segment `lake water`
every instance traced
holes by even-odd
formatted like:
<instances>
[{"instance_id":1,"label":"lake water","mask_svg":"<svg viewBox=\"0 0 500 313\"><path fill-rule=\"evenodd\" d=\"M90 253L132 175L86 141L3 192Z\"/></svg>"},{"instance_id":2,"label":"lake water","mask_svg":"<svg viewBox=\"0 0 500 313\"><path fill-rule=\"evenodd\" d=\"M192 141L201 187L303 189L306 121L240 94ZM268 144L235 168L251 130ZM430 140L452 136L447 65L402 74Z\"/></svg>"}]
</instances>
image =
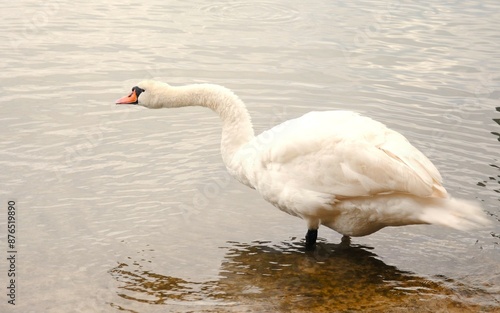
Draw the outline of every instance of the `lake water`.
<instances>
[{"instance_id":1,"label":"lake water","mask_svg":"<svg viewBox=\"0 0 500 313\"><path fill-rule=\"evenodd\" d=\"M500 312L500 111L500 4L497 0L453 1L318 1L308 4L302 1L155 1L132 2L91 0L80 3L64 1L13 1L2 4L0 95L0 166L1 312L368 312ZM441 171L447 189L453 196L480 201L493 226L467 233L428 225L386 229L370 236L353 239L351 248L339 246L340 235L326 228L319 229L320 243L314 254L302 251L305 222L284 214L260 198L259 194L228 177L219 154L220 124L218 117L206 109L151 110L133 106L116 106L113 101L127 93L139 80L151 78L175 84L207 82L225 85L241 97L248 106L257 133L312 110L347 109L361 112L400 132L427 155ZM7 201L16 202L16 306L8 304Z\"/></svg>"}]
</instances>

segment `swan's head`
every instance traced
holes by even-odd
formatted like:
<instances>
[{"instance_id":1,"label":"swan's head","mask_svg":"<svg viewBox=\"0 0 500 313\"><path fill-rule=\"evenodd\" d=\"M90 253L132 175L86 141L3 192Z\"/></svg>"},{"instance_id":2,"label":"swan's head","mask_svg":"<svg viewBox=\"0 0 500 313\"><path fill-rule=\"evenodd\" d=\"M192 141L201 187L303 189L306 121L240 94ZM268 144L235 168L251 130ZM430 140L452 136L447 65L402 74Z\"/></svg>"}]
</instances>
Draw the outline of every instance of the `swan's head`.
<instances>
[{"instance_id":1,"label":"swan's head","mask_svg":"<svg viewBox=\"0 0 500 313\"><path fill-rule=\"evenodd\" d=\"M170 86L168 84L150 80L141 82L132 88L129 94L121 98L116 100L115 104L123 104L140 105L149 108L162 108L160 101L162 97L162 93L164 93L168 90Z\"/></svg>"}]
</instances>

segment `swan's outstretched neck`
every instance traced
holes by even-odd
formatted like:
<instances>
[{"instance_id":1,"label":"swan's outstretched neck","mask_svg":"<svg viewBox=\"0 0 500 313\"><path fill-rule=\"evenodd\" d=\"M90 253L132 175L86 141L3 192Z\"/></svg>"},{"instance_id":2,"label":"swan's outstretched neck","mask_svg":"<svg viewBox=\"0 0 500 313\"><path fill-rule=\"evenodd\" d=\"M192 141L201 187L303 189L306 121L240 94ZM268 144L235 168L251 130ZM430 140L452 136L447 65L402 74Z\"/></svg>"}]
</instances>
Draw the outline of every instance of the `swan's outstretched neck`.
<instances>
[{"instance_id":1,"label":"swan's outstretched neck","mask_svg":"<svg viewBox=\"0 0 500 313\"><path fill-rule=\"evenodd\" d=\"M221 142L221 153L225 164L229 168L237 151L254 137L254 133L249 114L243 102L230 90L222 86L211 84L195 84L176 87L157 82L147 82L153 86L145 86L146 95L149 87L151 92L145 100L151 103L150 108L161 108L191 106L201 106L209 108L216 112L220 117L223 123L222 137Z\"/></svg>"}]
</instances>

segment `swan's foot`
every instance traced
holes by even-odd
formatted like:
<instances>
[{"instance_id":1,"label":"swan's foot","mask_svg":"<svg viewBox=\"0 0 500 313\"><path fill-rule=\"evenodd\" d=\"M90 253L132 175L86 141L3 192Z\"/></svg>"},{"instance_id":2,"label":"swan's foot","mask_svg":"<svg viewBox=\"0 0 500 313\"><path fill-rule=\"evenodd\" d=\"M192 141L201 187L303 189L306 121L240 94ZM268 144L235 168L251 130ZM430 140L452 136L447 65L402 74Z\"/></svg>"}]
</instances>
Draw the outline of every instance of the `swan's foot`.
<instances>
[{"instance_id":1,"label":"swan's foot","mask_svg":"<svg viewBox=\"0 0 500 313\"><path fill-rule=\"evenodd\" d=\"M316 242L318 233L318 230L316 229L309 229L306 235L306 242L305 246L306 250L311 251L315 249Z\"/></svg>"}]
</instances>

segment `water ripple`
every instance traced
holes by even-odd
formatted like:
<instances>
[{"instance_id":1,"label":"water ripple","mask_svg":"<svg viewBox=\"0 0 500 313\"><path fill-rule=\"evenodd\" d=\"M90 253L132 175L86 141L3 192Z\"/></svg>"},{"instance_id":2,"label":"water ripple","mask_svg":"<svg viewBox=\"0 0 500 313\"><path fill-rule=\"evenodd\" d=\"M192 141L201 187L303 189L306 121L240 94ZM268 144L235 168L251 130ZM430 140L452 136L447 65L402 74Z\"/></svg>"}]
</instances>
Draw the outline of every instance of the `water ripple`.
<instances>
[{"instance_id":1,"label":"water ripple","mask_svg":"<svg viewBox=\"0 0 500 313\"><path fill-rule=\"evenodd\" d=\"M208 14L213 18L218 20L235 24L261 23L268 24L282 24L291 23L297 20L300 16L298 11L294 9L289 5L285 5L269 2L258 1L256 2L241 2L215 3L201 7L201 11Z\"/></svg>"}]
</instances>

